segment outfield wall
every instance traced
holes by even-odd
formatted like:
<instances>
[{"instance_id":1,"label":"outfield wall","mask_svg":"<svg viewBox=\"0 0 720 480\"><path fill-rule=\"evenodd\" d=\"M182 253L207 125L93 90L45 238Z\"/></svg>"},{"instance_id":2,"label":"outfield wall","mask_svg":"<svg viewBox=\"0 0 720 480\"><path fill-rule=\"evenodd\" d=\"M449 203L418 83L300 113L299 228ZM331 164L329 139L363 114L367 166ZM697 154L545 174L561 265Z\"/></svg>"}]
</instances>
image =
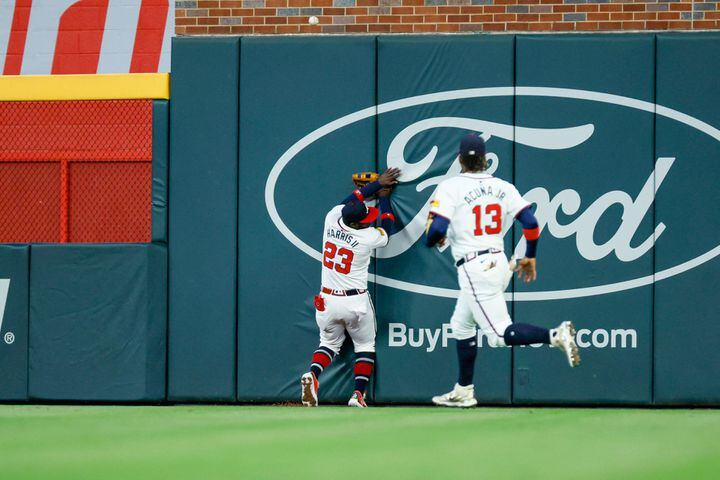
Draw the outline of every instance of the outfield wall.
<instances>
[{"instance_id":1,"label":"outfield wall","mask_svg":"<svg viewBox=\"0 0 720 480\"><path fill-rule=\"evenodd\" d=\"M639 34L635 35L388 37L177 39L174 46L173 79L173 139L182 132L207 132L173 143L171 186L189 181L177 172L193 172L193 186L202 190L189 216L173 207L187 201L171 195L171 215L181 217L196 257L171 257L170 296L185 297L195 291L193 315L170 316L170 331L193 332L193 371L207 369L208 381L184 390L178 400L228 400L228 380L237 371L237 401L278 401L296 398L299 378L317 341L312 298L320 283L319 248L323 215L352 189L348 179L353 171L400 166L406 174L393 198L402 229L375 261L372 289L378 318L378 366L370 397L379 402L427 402L431 395L450 387L455 377L455 356L447 325L457 287L450 255L424 249L418 242L434 183L451 168L457 139L466 129L481 130L493 136L487 143L499 175L514 182L535 204L542 227L538 283L509 288L514 320L552 326L569 318L578 325L584 363L578 370L567 369L562 356L548 348L491 349L483 341L477 365L476 392L481 402L527 404L717 404L720 400L720 357L714 347L720 335L711 302L718 250L704 206L715 193L713 172L720 153L716 90L712 87L720 56L705 55L718 46L719 35ZM349 355L343 355L323 377L322 400L342 401L350 391ZM232 226L237 225L237 272L228 266L234 258ZM506 235L508 252L521 237L517 228ZM226 341L237 330L237 364ZM188 345L170 336L170 356ZM227 129L235 114L235 102L239 103L238 130ZM196 272L194 289L185 290L188 270ZM189 376L181 374L177 385L187 386ZM178 241L171 221L171 243ZM204 258L212 263L191 269ZM237 159L229 152L239 142Z\"/></svg>"},{"instance_id":2,"label":"outfield wall","mask_svg":"<svg viewBox=\"0 0 720 480\"><path fill-rule=\"evenodd\" d=\"M542 230L537 283L510 285L507 295L514 320L551 327L568 318L577 324L584 365L569 370L562 356L548 347L492 348L481 337L475 382L477 399L486 404L720 405L720 331L712 298L720 249L713 241L714 217L706 213L718 191L714 179L720 152L720 96L713 81L720 68L720 34L663 34L530 36L183 38L174 40L169 131L153 139L153 171L169 179L153 183L152 245L60 246L2 246L13 280L1 333L14 328L18 344L0 346L0 361L10 366L7 384L30 385L30 399L52 400L211 402L273 402L297 399L298 382L318 341L312 299L320 284L320 249L323 215L350 192L352 172L398 166L405 174L393 197L400 230L372 263L371 288L378 319L378 365L369 396L375 402L427 403L431 395L451 388L456 376L456 359L448 323L458 288L450 254L424 248L420 242L429 200L441 176L454 173L456 141L466 130L484 131L494 174L514 182L535 208ZM350 344L322 377L321 401L345 401L351 390ZM519 227L506 233L506 250L524 252ZM28 341L29 355L8 356L9 348ZM0 389L3 400L26 398ZM168 193L167 221L162 210L164 195Z\"/></svg>"}]
</instances>

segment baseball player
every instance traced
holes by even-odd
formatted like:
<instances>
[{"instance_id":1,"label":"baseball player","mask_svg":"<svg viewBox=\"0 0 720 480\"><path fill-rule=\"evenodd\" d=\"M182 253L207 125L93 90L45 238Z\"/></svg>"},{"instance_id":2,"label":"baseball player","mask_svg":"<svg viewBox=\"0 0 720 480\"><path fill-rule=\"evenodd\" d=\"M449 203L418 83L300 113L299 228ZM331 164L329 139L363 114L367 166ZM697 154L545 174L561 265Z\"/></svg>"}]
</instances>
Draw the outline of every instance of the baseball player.
<instances>
[{"instance_id":1,"label":"baseball player","mask_svg":"<svg viewBox=\"0 0 720 480\"><path fill-rule=\"evenodd\" d=\"M366 408L365 393L375 362L375 348L376 324L374 308L367 287L368 269L373 249L387 246L395 218L391 209L390 195L400 173L399 169L392 168L385 171L376 181L356 190L339 205L335 206L325 217L323 240L322 283L321 292L315 296L316 319L320 335L320 343L312 358L310 371L301 376L301 398L303 405L314 407L318 405L318 378L339 352L347 333L353 341L356 359L354 368L355 380L354 392L348 402L349 406ZM379 209L367 206L365 201L374 195L378 196ZM381 228L371 228L380 215Z\"/></svg>"},{"instance_id":2,"label":"baseball player","mask_svg":"<svg viewBox=\"0 0 720 480\"><path fill-rule=\"evenodd\" d=\"M468 407L476 405L473 382L474 366L477 350L477 326L483 332L492 346L509 346L549 343L565 354L571 368L581 363L575 340L575 328L570 321L562 322L557 328L551 329L511 321L503 294L512 276L512 271L503 250L503 235L515 219L523 225L523 234L527 243L525 257L519 260L515 269L525 282L535 281L536 277L536 251L539 234L538 223L530 208L530 203L524 200L514 185L486 173L485 142L478 134L469 134L460 140L459 158L462 168L461 174L440 183L433 198L426 231L426 244L431 247L449 242L457 269L460 294L451 319L451 326L456 343L459 366L459 379L451 392L432 398L434 404L455 407Z\"/></svg>"}]
</instances>

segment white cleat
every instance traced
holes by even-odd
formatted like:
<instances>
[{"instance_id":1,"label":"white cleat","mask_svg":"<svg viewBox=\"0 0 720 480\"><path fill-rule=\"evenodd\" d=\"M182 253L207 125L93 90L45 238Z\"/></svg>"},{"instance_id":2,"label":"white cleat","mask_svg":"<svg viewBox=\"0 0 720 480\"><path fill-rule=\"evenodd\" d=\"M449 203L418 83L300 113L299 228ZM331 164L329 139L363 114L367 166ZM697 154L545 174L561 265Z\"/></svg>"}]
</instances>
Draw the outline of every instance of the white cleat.
<instances>
[{"instance_id":1,"label":"white cleat","mask_svg":"<svg viewBox=\"0 0 720 480\"><path fill-rule=\"evenodd\" d=\"M571 321L566 321L561 323L558 327L550 330L551 344L554 346L562 350L566 355L570 367L575 367L579 365L581 360L579 354L579 350L575 341L576 329Z\"/></svg>"},{"instance_id":2,"label":"white cleat","mask_svg":"<svg viewBox=\"0 0 720 480\"><path fill-rule=\"evenodd\" d=\"M353 407L364 408L368 407L361 392L356 390L348 402L348 406Z\"/></svg>"},{"instance_id":3,"label":"white cleat","mask_svg":"<svg viewBox=\"0 0 720 480\"><path fill-rule=\"evenodd\" d=\"M304 406L313 407L318 407L318 393L319 383L312 372L309 372L302 375L301 380L301 401Z\"/></svg>"},{"instance_id":4,"label":"white cleat","mask_svg":"<svg viewBox=\"0 0 720 480\"><path fill-rule=\"evenodd\" d=\"M451 407L459 407L464 408L476 406L478 403L474 396L474 385L462 386L455 384L454 389L450 392L443 395L433 397L432 402L436 405Z\"/></svg>"}]
</instances>

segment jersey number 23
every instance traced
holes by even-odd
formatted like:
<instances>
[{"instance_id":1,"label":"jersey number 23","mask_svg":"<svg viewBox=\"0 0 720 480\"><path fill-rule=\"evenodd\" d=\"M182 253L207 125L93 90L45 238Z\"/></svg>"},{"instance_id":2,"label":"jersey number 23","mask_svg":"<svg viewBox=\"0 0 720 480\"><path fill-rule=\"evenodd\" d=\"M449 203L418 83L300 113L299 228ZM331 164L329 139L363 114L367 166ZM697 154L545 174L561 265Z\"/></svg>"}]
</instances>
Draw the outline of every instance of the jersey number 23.
<instances>
[{"instance_id":1,"label":"jersey number 23","mask_svg":"<svg viewBox=\"0 0 720 480\"><path fill-rule=\"evenodd\" d=\"M333 269L339 273L344 274L349 274L354 254L351 250L344 248L339 248L334 244L328 241L324 246L323 265L331 270ZM337 255L340 257L339 262L333 261Z\"/></svg>"}]
</instances>

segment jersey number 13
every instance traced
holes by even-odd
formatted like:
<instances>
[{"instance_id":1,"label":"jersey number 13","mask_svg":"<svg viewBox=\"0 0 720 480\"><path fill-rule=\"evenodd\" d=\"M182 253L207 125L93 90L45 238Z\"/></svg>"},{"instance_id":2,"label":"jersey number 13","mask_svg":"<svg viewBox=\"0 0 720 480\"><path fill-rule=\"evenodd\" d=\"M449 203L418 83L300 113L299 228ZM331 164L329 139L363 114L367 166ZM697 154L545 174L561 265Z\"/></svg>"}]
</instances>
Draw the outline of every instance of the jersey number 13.
<instances>
[{"instance_id":1,"label":"jersey number 13","mask_svg":"<svg viewBox=\"0 0 720 480\"><path fill-rule=\"evenodd\" d=\"M483 206L479 205L475 206L472 211L473 211L475 218L475 226L474 235L479 236L485 234L497 234L501 232L502 228L502 212L500 204L489 204L484 206L484 213L490 217L490 223L483 226Z\"/></svg>"}]
</instances>

